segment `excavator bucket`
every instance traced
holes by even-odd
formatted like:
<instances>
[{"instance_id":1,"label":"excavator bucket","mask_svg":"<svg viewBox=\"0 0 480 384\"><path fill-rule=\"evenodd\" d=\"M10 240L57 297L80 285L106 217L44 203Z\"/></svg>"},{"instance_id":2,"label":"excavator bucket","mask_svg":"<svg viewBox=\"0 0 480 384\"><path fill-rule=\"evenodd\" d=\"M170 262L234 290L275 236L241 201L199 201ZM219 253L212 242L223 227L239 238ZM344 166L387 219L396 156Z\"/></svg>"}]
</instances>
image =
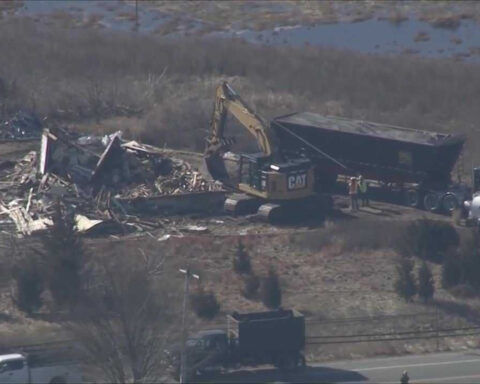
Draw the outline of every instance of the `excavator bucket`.
<instances>
[{"instance_id":1,"label":"excavator bucket","mask_svg":"<svg viewBox=\"0 0 480 384\"><path fill-rule=\"evenodd\" d=\"M231 184L230 183L230 178L226 168L225 163L222 157L223 156L218 153L213 154L205 156L205 163L208 171L214 180L218 180L227 185Z\"/></svg>"}]
</instances>

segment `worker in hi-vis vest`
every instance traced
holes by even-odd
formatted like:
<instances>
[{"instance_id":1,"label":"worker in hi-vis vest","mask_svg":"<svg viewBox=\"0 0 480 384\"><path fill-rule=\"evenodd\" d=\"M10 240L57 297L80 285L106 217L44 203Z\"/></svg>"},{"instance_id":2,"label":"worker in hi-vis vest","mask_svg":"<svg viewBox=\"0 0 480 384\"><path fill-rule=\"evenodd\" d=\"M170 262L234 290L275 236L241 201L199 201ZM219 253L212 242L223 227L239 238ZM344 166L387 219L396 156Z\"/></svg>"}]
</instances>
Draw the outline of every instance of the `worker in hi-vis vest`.
<instances>
[{"instance_id":1,"label":"worker in hi-vis vest","mask_svg":"<svg viewBox=\"0 0 480 384\"><path fill-rule=\"evenodd\" d=\"M368 185L366 181L361 174L358 179L358 180L359 198L360 196L362 206L369 206L368 187Z\"/></svg>"},{"instance_id":2,"label":"worker in hi-vis vest","mask_svg":"<svg viewBox=\"0 0 480 384\"><path fill-rule=\"evenodd\" d=\"M357 211L358 209L358 182L356 178L355 177L351 177L349 183L348 182L349 193L351 200L351 210L353 211Z\"/></svg>"}]
</instances>

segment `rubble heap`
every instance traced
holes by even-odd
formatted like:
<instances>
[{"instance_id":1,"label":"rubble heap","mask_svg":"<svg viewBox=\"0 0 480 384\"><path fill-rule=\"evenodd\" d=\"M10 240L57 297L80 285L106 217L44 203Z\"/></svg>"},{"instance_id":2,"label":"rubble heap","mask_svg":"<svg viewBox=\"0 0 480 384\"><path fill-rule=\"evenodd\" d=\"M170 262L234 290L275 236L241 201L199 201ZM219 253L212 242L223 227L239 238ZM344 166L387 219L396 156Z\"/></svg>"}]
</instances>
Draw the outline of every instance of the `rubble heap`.
<instances>
[{"instance_id":1,"label":"rubble heap","mask_svg":"<svg viewBox=\"0 0 480 384\"><path fill-rule=\"evenodd\" d=\"M31 113L24 111L18 111L14 117L0 124L0 140L17 140L37 138L41 137L42 127L42 123L39 118L35 115Z\"/></svg>"},{"instance_id":2,"label":"rubble heap","mask_svg":"<svg viewBox=\"0 0 480 384\"><path fill-rule=\"evenodd\" d=\"M142 221L137 217L130 215L123 203L129 199L148 198L171 195L180 195L188 193L213 191L221 189L219 185L206 179L186 161L173 157L167 157L163 151L157 148L140 144L134 141L123 142L119 133L110 136L104 141L105 147L98 140L74 140L63 130L47 130L43 131L40 152L31 152L12 166L1 169L2 183L0 187L0 214L8 214L20 233L28 235L48 227L55 203L59 200L75 212L78 230L87 231L93 227L117 224L123 232Z\"/></svg>"}]
</instances>

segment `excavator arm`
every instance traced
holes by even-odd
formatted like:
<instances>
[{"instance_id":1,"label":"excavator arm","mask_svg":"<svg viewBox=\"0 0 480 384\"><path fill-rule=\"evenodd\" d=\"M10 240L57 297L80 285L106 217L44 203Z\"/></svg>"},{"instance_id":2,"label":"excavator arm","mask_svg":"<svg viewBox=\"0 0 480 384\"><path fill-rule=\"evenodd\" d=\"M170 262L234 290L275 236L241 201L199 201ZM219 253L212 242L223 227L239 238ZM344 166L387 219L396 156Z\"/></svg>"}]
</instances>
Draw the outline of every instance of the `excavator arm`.
<instances>
[{"instance_id":1,"label":"excavator arm","mask_svg":"<svg viewBox=\"0 0 480 384\"><path fill-rule=\"evenodd\" d=\"M214 178L225 181L228 177L221 159L222 154L228 150L232 142L224 137L227 113L231 113L250 133L254 137L265 156L277 157L278 155L276 138L269 127L243 100L231 87L225 80L217 88L214 109L210 125L211 130L207 142L205 157L207 167Z\"/></svg>"}]
</instances>

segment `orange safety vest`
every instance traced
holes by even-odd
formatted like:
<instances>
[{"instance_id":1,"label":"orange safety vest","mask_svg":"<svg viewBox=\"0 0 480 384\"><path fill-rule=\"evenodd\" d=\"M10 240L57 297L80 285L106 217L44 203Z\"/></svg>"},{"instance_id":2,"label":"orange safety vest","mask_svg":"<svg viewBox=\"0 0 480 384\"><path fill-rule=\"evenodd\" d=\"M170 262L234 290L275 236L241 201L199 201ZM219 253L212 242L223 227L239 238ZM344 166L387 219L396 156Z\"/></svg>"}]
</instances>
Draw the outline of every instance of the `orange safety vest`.
<instances>
[{"instance_id":1,"label":"orange safety vest","mask_svg":"<svg viewBox=\"0 0 480 384\"><path fill-rule=\"evenodd\" d=\"M358 185L356 180L351 180L349 183L349 194L352 195L357 194L358 192Z\"/></svg>"}]
</instances>

